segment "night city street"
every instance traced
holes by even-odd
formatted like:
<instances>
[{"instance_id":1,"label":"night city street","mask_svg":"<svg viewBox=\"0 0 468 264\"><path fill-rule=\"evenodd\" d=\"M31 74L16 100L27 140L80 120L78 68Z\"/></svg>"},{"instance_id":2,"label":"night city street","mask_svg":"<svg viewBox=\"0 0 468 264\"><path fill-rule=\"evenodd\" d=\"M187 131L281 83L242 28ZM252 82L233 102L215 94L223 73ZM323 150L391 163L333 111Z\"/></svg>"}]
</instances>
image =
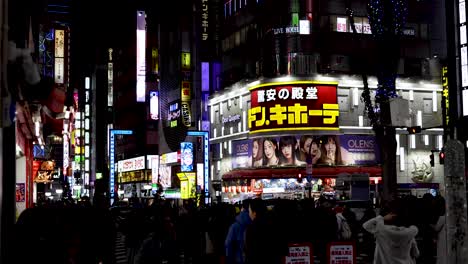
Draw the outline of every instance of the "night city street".
<instances>
[{"instance_id":1,"label":"night city street","mask_svg":"<svg viewBox=\"0 0 468 264\"><path fill-rule=\"evenodd\" d=\"M0 0L0 264L464 264L468 264L467 168L468 132L468 38L465 0L183 0L161 1L135 0Z\"/></svg>"}]
</instances>

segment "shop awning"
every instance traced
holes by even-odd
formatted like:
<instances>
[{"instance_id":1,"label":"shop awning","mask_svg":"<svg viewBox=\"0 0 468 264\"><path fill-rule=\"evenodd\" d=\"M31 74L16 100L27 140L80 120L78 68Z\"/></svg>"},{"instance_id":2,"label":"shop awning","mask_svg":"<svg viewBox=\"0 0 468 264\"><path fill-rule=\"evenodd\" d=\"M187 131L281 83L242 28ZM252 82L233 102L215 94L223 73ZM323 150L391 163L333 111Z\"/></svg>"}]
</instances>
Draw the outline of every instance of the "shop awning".
<instances>
[{"instance_id":1,"label":"shop awning","mask_svg":"<svg viewBox=\"0 0 468 264\"><path fill-rule=\"evenodd\" d=\"M257 179L280 178L298 178L300 173L302 178L306 177L305 167L284 168L280 168L236 169L224 174L222 177L223 180L244 179ZM380 166L361 167L353 166L338 166L336 167L318 167L313 169L313 177L319 178L328 177L335 177L341 175L363 174L367 174L371 177L378 177L382 175L382 170Z\"/></svg>"}]
</instances>

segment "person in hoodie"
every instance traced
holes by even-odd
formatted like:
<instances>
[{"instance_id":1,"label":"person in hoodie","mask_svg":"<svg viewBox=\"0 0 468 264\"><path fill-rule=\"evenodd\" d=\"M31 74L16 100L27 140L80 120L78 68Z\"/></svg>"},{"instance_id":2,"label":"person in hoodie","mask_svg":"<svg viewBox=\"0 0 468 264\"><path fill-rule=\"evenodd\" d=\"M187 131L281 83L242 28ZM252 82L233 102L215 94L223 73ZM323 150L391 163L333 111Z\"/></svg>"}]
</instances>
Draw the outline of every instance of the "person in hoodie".
<instances>
[{"instance_id":1,"label":"person in hoodie","mask_svg":"<svg viewBox=\"0 0 468 264\"><path fill-rule=\"evenodd\" d=\"M418 233L418 227L409 224L408 218L404 212L403 204L398 198L390 203L389 213L384 216L378 216L364 223L363 228L374 235L376 239L376 246L374 256L374 264L416 264L416 259L419 255L419 251L416 243L415 238Z\"/></svg>"},{"instance_id":2,"label":"person in hoodie","mask_svg":"<svg viewBox=\"0 0 468 264\"><path fill-rule=\"evenodd\" d=\"M250 223L251 225L251 220L249 214L249 200L247 199L243 201L241 211L236 218L236 220L230 227L225 241L226 257L227 264L244 264L244 243L245 231Z\"/></svg>"}]
</instances>

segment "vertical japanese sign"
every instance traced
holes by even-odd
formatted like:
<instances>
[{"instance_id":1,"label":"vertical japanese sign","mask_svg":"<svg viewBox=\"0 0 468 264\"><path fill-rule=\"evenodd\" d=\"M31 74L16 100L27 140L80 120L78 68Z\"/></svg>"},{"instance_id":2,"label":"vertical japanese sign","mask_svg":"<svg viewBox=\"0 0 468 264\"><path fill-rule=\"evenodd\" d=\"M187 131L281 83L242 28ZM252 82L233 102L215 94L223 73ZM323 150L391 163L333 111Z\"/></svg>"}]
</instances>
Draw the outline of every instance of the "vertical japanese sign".
<instances>
[{"instance_id":1,"label":"vertical japanese sign","mask_svg":"<svg viewBox=\"0 0 468 264\"><path fill-rule=\"evenodd\" d=\"M181 102L182 122L186 127L190 127L192 123L191 102L192 93L191 88L191 71L190 73L191 65L191 52L182 52L181 54L182 62L181 60L182 66L181 64L182 71L184 78L181 83Z\"/></svg>"},{"instance_id":2,"label":"vertical japanese sign","mask_svg":"<svg viewBox=\"0 0 468 264\"><path fill-rule=\"evenodd\" d=\"M442 67L442 85L443 89L442 94L442 108L443 112L442 114L443 119L443 123L445 127L448 127L450 119L449 116L449 94L448 75L448 68L449 67L446 66Z\"/></svg>"},{"instance_id":3,"label":"vertical japanese sign","mask_svg":"<svg viewBox=\"0 0 468 264\"><path fill-rule=\"evenodd\" d=\"M250 134L257 133L266 132L289 131L294 130L298 131L317 130L339 130L338 122L339 112L339 107L337 101L337 83L325 83L309 81L294 81L296 82L272 83L266 83L251 87L251 107L248 111L248 125L250 130Z\"/></svg>"},{"instance_id":4,"label":"vertical japanese sign","mask_svg":"<svg viewBox=\"0 0 468 264\"><path fill-rule=\"evenodd\" d=\"M113 106L113 56L112 58L113 53L113 49L109 47L108 52L108 66L107 70L108 82L108 106L111 107Z\"/></svg>"},{"instance_id":5,"label":"vertical japanese sign","mask_svg":"<svg viewBox=\"0 0 468 264\"><path fill-rule=\"evenodd\" d=\"M181 142L181 171L184 172L188 172L193 171L194 155L193 147L193 143L191 142Z\"/></svg>"},{"instance_id":6,"label":"vertical japanese sign","mask_svg":"<svg viewBox=\"0 0 468 264\"><path fill-rule=\"evenodd\" d=\"M209 15L209 9L208 0L201 0L201 26L202 30L201 35L203 41L205 41L209 40L209 19L208 21Z\"/></svg>"},{"instance_id":7,"label":"vertical japanese sign","mask_svg":"<svg viewBox=\"0 0 468 264\"><path fill-rule=\"evenodd\" d=\"M63 30L56 29L55 32L55 50L54 55L55 59L54 74L55 83L59 84L63 84L64 82L65 76L64 78L65 72L65 61L64 57L65 51L65 31Z\"/></svg>"}]
</instances>

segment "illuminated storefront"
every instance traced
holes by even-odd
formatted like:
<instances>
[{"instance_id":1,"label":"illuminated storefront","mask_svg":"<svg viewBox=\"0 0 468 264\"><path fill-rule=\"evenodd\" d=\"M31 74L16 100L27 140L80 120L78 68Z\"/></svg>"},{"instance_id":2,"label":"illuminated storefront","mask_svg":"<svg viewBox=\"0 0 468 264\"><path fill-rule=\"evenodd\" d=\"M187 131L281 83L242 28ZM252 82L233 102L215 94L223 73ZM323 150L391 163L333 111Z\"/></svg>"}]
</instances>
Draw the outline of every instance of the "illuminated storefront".
<instances>
[{"instance_id":1,"label":"illuminated storefront","mask_svg":"<svg viewBox=\"0 0 468 264\"><path fill-rule=\"evenodd\" d=\"M369 186L381 183L380 150L368 121L364 114L364 107L360 100L362 90L362 82L351 76L318 76L311 80L289 77L235 84L210 98L211 148L213 152L211 171L214 180L222 180L221 193L232 201L252 196L295 198L306 197L309 187L313 195L324 191L335 190L340 194L352 198L369 196L375 188ZM425 130L419 135L408 135L407 129L397 129L398 151L397 155L398 183L422 185L429 183L443 183L442 166L436 163L434 167L429 166L429 156L432 150L442 148L442 129L434 128ZM440 103L442 85L435 83L424 84L416 80L407 82L397 81L397 87L400 96L408 100L414 114L410 116L410 122L423 127L432 126L441 110ZM350 187L356 179L367 184L367 193L357 193L358 185L352 192ZM376 89L376 79L370 78L370 89Z\"/></svg>"}]
</instances>

